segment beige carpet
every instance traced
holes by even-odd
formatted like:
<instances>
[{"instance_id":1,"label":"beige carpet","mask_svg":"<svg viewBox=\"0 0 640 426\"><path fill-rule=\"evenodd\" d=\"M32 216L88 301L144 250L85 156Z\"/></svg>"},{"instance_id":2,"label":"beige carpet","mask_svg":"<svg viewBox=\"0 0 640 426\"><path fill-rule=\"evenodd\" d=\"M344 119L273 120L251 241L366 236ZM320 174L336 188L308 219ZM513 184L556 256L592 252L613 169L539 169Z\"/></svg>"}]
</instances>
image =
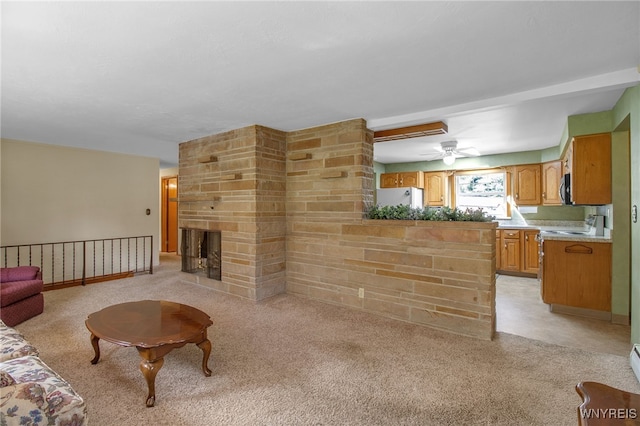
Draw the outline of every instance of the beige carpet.
<instances>
[{"instance_id":1,"label":"beige carpet","mask_svg":"<svg viewBox=\"0 0 640 426\"><path fill-rule=\"evenodd\" d=\"M216 293L207 288L182 281L175 262L164 262L153 275L45 292L45 313L15 327L40 349L42 359L66 378L87 401L91 425L461 425L577 425L576 407L581 401L573 387L581 380L597 381L640 394L640 387L625 357L558 346L503 333L491 342L457 336L287 295L278 296L259 304ZM89 364L94 354L84 322L88 314L111 304L144 299L164 299L189 304L209 313L215 323L208 332L214 346L209 366L214 373L206 378L200 369L202 352L192 344L169 353L156 379L156 407L145 408L146 383L138 368L140 358L134 348L123 348L101 341L101 360L96 366Z\"/></svg>"}]
</instances>

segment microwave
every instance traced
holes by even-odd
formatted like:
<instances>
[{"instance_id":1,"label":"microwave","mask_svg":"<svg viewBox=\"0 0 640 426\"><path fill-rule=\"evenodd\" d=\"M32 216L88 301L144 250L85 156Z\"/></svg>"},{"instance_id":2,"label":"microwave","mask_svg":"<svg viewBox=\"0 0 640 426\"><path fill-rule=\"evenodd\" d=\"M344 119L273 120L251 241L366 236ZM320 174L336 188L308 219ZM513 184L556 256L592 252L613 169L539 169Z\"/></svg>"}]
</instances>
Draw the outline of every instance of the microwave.
<instances>
[{"instance_id":1,"label":"microwave","mask_svg":"<svg viewBox=\"0 0 640 426\"><path fill-rule=\"evenodd\" d=\"M561 178L560 186L559 190L559 194L562 201L562 204L567 205L572 205L571 194L571 174L564 174Z\"/></svg>"}]
</instances>

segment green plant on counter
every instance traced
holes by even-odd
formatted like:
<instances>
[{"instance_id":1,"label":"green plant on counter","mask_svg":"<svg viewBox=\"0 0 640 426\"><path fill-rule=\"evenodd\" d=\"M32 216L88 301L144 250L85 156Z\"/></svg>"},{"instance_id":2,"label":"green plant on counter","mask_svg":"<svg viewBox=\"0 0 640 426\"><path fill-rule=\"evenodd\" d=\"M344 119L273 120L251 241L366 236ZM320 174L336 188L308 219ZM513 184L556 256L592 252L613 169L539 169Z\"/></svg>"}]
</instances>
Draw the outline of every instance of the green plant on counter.
<instances>
[{"instance_id":1,"label":"green plant on counter","mask_svg":"<svg viewBox=\"0 0 640 426\"><path fill-rule=\"evenodd\" d=\"M495 220L495 216L489 215L480 208L476 209L465 209L464 211L457 208L441 207L443 208L413 208L408 205L384 206L375 205L367 208L365 212L365 217L369 219L394 220L420 220L443 221L458 221L489 222Z\"/></svg>"}]
</instances>

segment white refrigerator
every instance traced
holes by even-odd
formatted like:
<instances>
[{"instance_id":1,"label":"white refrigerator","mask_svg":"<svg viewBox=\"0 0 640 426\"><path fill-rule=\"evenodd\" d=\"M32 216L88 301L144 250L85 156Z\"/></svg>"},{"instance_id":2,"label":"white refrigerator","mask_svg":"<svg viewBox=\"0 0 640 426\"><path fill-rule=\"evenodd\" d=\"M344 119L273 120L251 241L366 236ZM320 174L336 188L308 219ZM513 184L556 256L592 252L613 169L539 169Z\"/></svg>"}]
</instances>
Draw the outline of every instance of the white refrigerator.
<instances>
[{"instance_id":1,"label":"white refrigerator","mask_svg":"<svg viewBox=\"0 0 640 426\"><path fill-rule=\"evenodd\" d=\"M404 187L402 188L388 188L378 189L377 192L376 204L380 206L396 206L401 204L405 205L409 205L413 208L423 208L423 189L414 187Z\"/></svg>"}]
</instances>

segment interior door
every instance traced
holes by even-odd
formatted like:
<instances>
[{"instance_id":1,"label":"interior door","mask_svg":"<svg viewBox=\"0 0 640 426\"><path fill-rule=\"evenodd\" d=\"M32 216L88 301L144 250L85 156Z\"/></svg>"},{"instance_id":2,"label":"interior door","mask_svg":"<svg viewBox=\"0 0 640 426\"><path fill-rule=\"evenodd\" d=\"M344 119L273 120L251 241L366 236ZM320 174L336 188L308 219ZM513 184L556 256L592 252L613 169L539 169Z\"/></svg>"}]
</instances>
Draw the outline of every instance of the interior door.
<instances>
[{"instance_id":1,"label":"interior door","mask_svg":"<svg viewBox=\"0 0 640 426\"><path fill-rule=\"evenodd\" d=\"M161 251L166 252L177 252L178 244L178 198L177 177L162 178L162 238Z\"/></svg>"}]
</instances>

